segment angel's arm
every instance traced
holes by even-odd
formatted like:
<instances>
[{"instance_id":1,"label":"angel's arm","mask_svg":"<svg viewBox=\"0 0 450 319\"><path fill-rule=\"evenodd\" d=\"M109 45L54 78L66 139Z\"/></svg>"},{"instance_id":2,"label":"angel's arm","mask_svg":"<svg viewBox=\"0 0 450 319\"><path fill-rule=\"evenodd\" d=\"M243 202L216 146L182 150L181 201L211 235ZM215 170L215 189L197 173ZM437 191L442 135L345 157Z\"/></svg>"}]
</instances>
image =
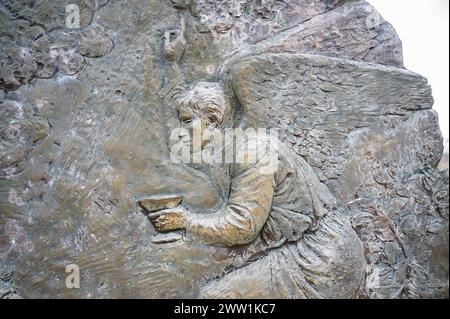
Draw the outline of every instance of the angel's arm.
<instances>
[{"instance_id":1,"label":"angel's arm","mask_svg":"<svg viewBox=\"0 0 450 319\"><path fill-rule=\"evenodd\" d=\"M232 181L230 197L226 206L223 210L213 214L191 214L187 215L186 232L187 237L199 242L224 246L231 246L249 243L255 239L264 225L269 215L271 207L274 190L274 174L264 171L265 160L261 160L253 164L245 165L239 165L237 171L237 175L233 177Z\"/></svg>"}]
</instances>

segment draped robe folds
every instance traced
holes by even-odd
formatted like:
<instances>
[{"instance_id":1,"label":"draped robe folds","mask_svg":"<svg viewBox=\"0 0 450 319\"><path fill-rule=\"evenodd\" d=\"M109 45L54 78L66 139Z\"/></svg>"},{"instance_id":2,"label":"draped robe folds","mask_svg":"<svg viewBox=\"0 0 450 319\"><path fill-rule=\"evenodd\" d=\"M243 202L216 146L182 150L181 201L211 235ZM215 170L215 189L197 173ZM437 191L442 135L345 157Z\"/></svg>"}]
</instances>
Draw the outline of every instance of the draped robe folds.
<instances>
[{"instance_id":1,"label":"draped robe folds","mask_svg":"<svg viewBox=\"0 0 450 319\"><path fill-rule=\"evenodd\" d=\"M336 200L328 188L320 182L313 170L303 158L294 158L291 152L283 145L278 145L276 157L276 169L272 171L266 167L274 157L268 145L270 138L257 136L241 145L236 145L236 154L243 152L256 152L259 146L267 151L249 163L241 163L229 164L229 171L225 166L208 168L214 179L221 180L229 173L229 197L222 209L212 214L189 214L186 231L187 240L220 246L237 247L244 247L236 258L230 272L220 279L210 282L201 293L204 297L284 297L289 298L332 297L340 297L340 291L350 292L349 298L356 293L362 282L365 266L361 243L345 216L336 205ZM348 285L350 289L336 289L336 284Z\"/></svg>"}]
</instances>

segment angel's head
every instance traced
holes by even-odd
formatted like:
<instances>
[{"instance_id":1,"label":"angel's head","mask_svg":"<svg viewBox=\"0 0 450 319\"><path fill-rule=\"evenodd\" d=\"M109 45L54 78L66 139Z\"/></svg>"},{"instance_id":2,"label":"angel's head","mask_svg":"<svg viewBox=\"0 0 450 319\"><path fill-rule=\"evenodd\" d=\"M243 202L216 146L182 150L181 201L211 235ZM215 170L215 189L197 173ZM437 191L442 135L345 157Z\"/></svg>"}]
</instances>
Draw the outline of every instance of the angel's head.
<instances>
[{"instance_id":1,"label":"angel's head","mask_svg":"<svg viewBox=\"0 0 450 319\"><path fill-rule=\"evenodd\" d=\"M201 148L208 144L212 140L215 133L222 128L230 126L232 122L232 117L233 113L230 101L225 93L222 84L215 82L197 82L181 90L174 96L179 118L181 125L193 134L195 132L199 132L194 136L201 136Z\"/></svg>"},{"instance_id":2,"label":"angel's head","mask_svg":"<svg viewBox=\"0 0 450 319\"><path fill-rule=\"evenodd\" d=\"M225 93L222 84L215 82L196 82L185 90L175 96L177 106L178 114L180 121L186 125L191 125L189 124L196 120L201 121L202 127L214 129L220 128L228 125L232 117L232 109L231 104Z\"/></svg>"}]
</instances>

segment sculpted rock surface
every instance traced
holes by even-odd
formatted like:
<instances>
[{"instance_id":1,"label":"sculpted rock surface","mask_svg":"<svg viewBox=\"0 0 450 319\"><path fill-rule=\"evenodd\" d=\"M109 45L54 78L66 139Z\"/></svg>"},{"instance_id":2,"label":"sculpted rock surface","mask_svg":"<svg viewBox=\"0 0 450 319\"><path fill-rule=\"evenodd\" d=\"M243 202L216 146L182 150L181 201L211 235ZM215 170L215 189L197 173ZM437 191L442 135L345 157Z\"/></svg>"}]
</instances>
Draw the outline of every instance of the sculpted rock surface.
<instances>
[{"instance_id":1,"label":"sculpted rock surface","mask_svg":"<svg viewBox=\"0 0 450 319\"><path fill-rule=\"evenodd\" d=\"M448 172L436 169L444 148L430 88L423 77L403 68L401 43L394 29L366 1L314 0L241 0L23 1L0 1L0 298L62 298L135 297L142 298L221 297L244 298L448 298ZM200 152L214 149L217 134L233 128L235 133L258 128L277 132L275 158L270 151L274 136L247 135L243 142L224 140L212 162L181 163L174 160L174 147L197 132L196 122L207 134L200 134ZM222 160L229 148L233 158L261 148L267 149L253 163ZM76 264L80 271L80 288L66 286L66 266ZM66 23L68 3L79 6L80 28L69 28Z\"/></svg>"}]
</instances>

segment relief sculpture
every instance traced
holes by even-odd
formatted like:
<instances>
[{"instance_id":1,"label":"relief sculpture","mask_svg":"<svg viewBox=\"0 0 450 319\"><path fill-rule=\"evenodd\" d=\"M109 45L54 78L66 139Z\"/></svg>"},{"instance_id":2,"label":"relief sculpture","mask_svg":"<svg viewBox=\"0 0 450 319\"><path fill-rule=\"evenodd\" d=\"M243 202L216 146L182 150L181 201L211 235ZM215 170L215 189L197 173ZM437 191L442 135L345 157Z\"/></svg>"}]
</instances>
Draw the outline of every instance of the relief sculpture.
<instances>
[{"instance_id":1,"label":"relief sculpture","mask_svg":"<svg viewBox=\"0 0 450 319\"><path fill-rule=\"evenodd\" d=\"M0 0L0 133L0 298L419 298L448 298L448 171L437 168L444 149L431 89L425 77L404 68L401 42L393 27L366 1L291 0L269 1L249 0L93 1L14 1ZM65 23L67 5L79 10L79 24L75 29Z\"/></svg>"}]
</instances>

